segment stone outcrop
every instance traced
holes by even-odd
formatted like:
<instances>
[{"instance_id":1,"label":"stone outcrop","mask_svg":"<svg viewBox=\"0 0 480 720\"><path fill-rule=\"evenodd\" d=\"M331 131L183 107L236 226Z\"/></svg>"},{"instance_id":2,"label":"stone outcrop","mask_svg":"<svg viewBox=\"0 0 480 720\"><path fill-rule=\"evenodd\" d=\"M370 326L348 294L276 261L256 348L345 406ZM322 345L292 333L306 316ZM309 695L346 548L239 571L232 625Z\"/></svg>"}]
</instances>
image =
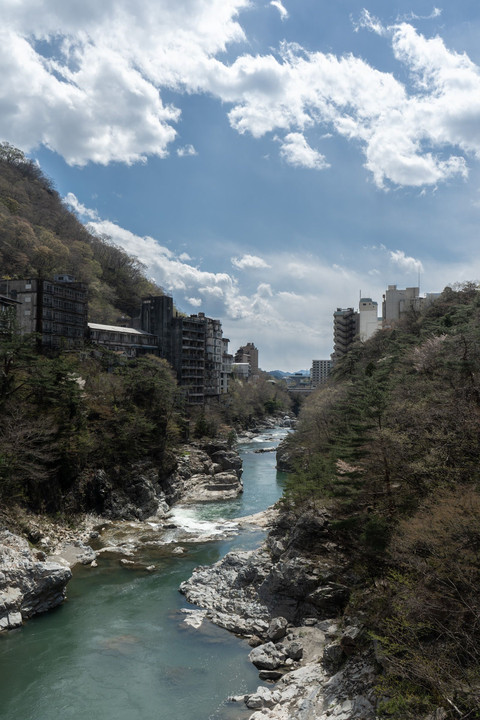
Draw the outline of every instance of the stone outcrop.
<instances>
[{"instance_id":1,"label":"stone outcrop","mask_svg":"<svg viewBox=\"0 0 480 720\"><path fill-rule=\"evenodd\" d=\"M231 698L235 701L243 701L249 709L255 710L248 720L333 720L374 720L375 716L374 700L372 691L375 674L374 668L369 657L361 656L355 658L342 669L333 675L329 674L319 662L310 662L284 674L273 688L258 687L253 694Z\"/></svg>"},{"instance_id":2,"label":"stone outcrop","mask_svg":"<svg viewBox=\"0 0 480 720\"><path fill-rule=\"evenodd\" d=\"M160 518L168 513L171 505L180 501L184 503L232 499L244 490L241 480L242 462L237 452L229 448L226 441L209 441L204 443L198 442L183 446L175 458L169 460L171 471L166 477L161 475L159 468L150 461L139 462L128 466L111 469L108 473L101 469L89 472L81 481L71 502L73 507L87 507L101 517L112 520L143 521L152 516Z\"/></svg>"},{"instance_id":3,"label":"stone outcrop","mask_svg":"<svg viewBox=\"0 0 480 720\"><path fill-rule=\"evenodd\" d=\"M0 533L0 631L21 626L23 621L38 613L45 612L59 605L64 600L66 585L71 577L71 570L64 564L46 560L43 551L32 551L26 540L3 529Z\"/></svg>"},{"instance_id":4,"label":"stone outcrop","mask_svg":"<svg viewBox=\"0 0 480 720\"><path fill-rule=\"evenodd\" d=\"M184 446L175 471L163 484L167 499L170 504L180 501L186 503L231 499L238 496L244 489L241 481L242 469L242 462L237 452L228 448L227 442L214 441L203 443L197 443Z\"/></svg>"},{"instance_id":5,"label":"stone outcrop","mask_svg":"<svg viewBox=\"0 0 480 720\"><path fill-rule=\"evenodd\" d=\"M289 623L300 624L306 618L315 618L320 620L338 615L346 604L349 593L347 586L342 583L343 559L338 549L330 540L328 512L313 514L298 519L282 516L277 520L269 534L266 542L259 550L230 553L214 565L196 568L191 578L180 585L180 589L189 601L207 610L207 617L217 624L241 635L255 634L266 638L270 620L274 617L284 617ZM304 548L309 548L309 555L302 554Z\"/></svg>"},{"instance_id":6,"label":"stone outcrop","mask_svg":"<svg viewBox=\"0 0 480 720\"><path fill-rule=\"evenodd\" d=\"M288 436L281 442L280 442L276 449L276 466L278 471L285 472L294 472L294 457L290 445Z\"/></svg>"}]
</instances>

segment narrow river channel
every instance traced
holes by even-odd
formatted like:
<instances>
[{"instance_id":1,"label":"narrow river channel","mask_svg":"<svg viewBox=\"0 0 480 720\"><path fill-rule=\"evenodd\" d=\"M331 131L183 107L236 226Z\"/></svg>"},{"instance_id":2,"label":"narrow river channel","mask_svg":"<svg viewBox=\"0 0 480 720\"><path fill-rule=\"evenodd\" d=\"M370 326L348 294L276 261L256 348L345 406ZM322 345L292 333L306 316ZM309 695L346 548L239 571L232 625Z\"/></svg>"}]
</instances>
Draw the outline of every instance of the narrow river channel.
<instances>
[{"instance_id":1,"label":"narrow river channel","mask_svg":"<svg viewBox=\"0 0 480 720\"><path fill-rule=\"evenodd\" d=\"M214 563L230 550L255 548L264 536L261 531L244 530L232 538L203 543L181 543L187 551L181 556L161 548L145 550L141 560L156 565L153 574L122 567L117 556L101 554L97 568L78 567L68 587L68 600L59 609L29 621L23 628L0 637L0 719L8 720L232 720L250 716L240 704L227 703L226 697L253 691L259 684L257 671L247 660L249 648L246 642L210 624L206 629L196 630L185 623L182 609L191 607L178 591L179 584L190 575L196 565ZM263 510L279 498L282 491L282 475L275 470L275 452L255 453L257 449L274 447L285 434L285 430L271 430L242 446L244 493L237 499L221 503L198 505L177 512L175 520L205 526Z\"/></svg>"}]
</instances>

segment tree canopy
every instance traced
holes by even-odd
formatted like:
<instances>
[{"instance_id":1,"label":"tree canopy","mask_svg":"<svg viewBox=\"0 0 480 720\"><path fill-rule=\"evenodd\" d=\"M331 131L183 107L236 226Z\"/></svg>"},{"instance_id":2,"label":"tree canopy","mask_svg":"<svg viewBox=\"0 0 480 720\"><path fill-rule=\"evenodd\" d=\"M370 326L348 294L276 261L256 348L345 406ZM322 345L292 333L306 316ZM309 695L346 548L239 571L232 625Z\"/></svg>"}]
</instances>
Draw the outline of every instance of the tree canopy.
<instances>
[{"instance_id":1,"label":"tree canopy","mask_svg":"<svg viewBox=\"0 0 480 720\"><path fill-rule=\"evenodd\" d=\"M131 256L105 236L101 237L91 234L62 201L53 184L31 160L27 159L21 151L6 143L0 143L0 276L12 279L31 277L48 278L59 272L73 275L77 281L89 284L89 321L115 324L122 317L138 315L142 297L152 293L161 295L162 290L146 277L145 268L139 260Z\"/></svg>"},{"instance_id":2,"label":"tree canopy","mask_svg":"<svg viewBox=\"0 0 480 720\"><path fill-rule=\"evenodd\" d=\"M480 517L480 289L474 282L455 288L445 288L440 298L423 313L409 315L392 330L380 330L369 342L358 344L336 365L331 381L305 402L296 432L290 439L290 453L296 456L297 470L287 482L285 501L300 514L306 506L328 505L333 516L332 531L350 559L350 571L356 579L348 612L360 614L381 647L384 671L379 688L381 717L413 719L440 705L453 717L480 718L480 605L478 593L480 577L479 531Z\"/></svg>"}]
</instances>

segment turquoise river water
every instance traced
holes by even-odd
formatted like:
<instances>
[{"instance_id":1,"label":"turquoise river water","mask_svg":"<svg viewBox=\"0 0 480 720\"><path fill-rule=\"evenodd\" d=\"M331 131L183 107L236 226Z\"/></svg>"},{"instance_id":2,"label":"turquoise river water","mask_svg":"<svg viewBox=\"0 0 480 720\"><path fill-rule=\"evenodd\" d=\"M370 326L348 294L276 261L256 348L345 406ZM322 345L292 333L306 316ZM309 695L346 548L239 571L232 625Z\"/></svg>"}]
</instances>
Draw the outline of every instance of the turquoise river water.
<instances>
[{"instance_id":1,"label":"turquoise river water","mask_svg":"<svg viewBox=\"0 0 480 720\"><path fill-rule=\"evenodd\" d=\"M246 642L211 624L198 630L186 624L182 609L191 607L177 589L197 565L214 563L231 549L249 549L258 545L264 533L244 530L232 538L201 543L181 543L187 551L182 555L175 555L161 547L142 551L142 562L155 564L155 572L137 571L122 567L117 556L100 555L97 568L78 567L69 585L67 601L56 610L30 620L22 629L0 636L0 720L234 720L251 715L240 703L227 702L228 696L251 692L259 685L258 674L247 658L250 649ZM282 475L275 470L275 453L254 453L255 449L273 447L286 433L282 430L272 430L242 446L244 494L233 501L198 505L176 513L175 521L207 528L218 526L219 520L249 515L264 509L276 501L282 493Z\"/></svg>"}]
</instances>

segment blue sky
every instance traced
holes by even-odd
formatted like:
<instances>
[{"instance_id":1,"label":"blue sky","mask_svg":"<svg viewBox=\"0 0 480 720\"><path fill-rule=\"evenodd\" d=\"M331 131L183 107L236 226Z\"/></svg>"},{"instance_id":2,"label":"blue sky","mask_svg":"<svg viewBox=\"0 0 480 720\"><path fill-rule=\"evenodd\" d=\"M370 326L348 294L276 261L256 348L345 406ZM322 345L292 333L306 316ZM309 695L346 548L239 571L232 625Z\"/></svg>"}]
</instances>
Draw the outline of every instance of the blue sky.
<instances>
[{"instance_id":1,"label":"blue sky","mask_svg":"<svg viewBox=\"0 0 480 720\"><path fill-rule=\"evenodd\" d=\"M312 359L328 358L332 350L332 313L338 307L357 306L360 293L380 302L387 285L416 286L420 272L421 292L435 292L452 283L480 279L478 231L480 215L480 12L477 1L460 0L437 6L421 1L272 0L26 0L0 0L0 138L16 145L38 161L69 205L93 231L106 234L146 264L148 274L173 296L179 309L220 318L233 351L242 343L255 342L263 369L308 369Z\"/></svg>"}]
</instances>

